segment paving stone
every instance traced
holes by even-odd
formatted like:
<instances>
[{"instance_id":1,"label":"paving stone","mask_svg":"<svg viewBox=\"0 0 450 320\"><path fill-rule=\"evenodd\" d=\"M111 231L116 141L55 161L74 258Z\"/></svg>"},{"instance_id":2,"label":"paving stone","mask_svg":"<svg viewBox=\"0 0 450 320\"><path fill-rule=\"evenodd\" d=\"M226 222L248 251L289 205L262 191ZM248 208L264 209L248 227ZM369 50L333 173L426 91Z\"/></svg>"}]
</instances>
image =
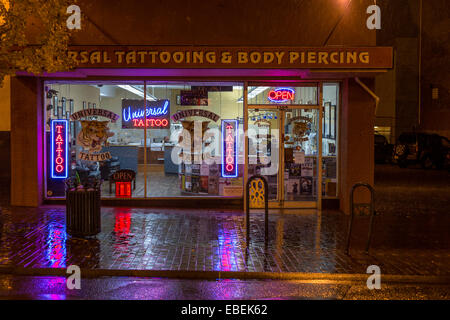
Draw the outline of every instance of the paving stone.
<instances>
[{"instance_id":1,"label":"paving stone","mask_svg":"<svg viewBox=\"0 0 450 320\"><path fill-rule=\"evenodd\" d=\"M400 220L398 216L377 216L372 244L369 256L363 253L367 229L362 220L356 223L349 257L344 252L348 217L338 212L327 212L307 214L270 214L268 246L264 241L264 215L254 214L251 219L251 239L247 253L244 228L244 214L238 211L216 212L209 210L181 210L126 208L102 208L102 232L95 237L86 239L73 238L65 231L65 208L61 206L45 206L35 209L7 208L2 211L2 225L0 237L0 264L31 268L49 268L66 267L71 264L86 268L119 269L220 271L350 273L364 273L369 265L377 263L385 274L450 275L450 258L448 229L443 233L442 224L448 222L448 218L431 219L427 216L418 216L408 219Z\"/></svg>"}]
</instances>

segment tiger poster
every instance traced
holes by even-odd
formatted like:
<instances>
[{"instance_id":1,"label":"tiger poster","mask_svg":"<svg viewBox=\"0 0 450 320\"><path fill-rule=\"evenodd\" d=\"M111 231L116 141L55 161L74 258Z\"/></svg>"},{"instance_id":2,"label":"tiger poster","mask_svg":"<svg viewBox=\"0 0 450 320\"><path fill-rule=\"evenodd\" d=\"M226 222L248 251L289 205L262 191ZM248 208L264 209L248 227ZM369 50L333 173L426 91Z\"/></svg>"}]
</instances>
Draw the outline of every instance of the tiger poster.
<instances>
[{"instance_id":1,"label":"tiger poster","mask_svg":"<svg viewBox=\"0 0 450 320\"><path fill-rule=\"evenodd\" d=\"M77 113L71 116L71 120L79 120L81 124L81 130L77 136L76 142L78 146L82 147L83 151L79 153L79 159L84 160L97 162L98 161L105 161L112 158L110 152L101 153L102 148L109 145L108 138L112 137L114 133L110 131L108 125L111 121L84 120L80 120L80 115ZM118 118L118 115L108 111L97 115L99 115L108 118L113 122ZM89 110L83 110L83 112L87 112Z\"/></svg>"}]
</instances>

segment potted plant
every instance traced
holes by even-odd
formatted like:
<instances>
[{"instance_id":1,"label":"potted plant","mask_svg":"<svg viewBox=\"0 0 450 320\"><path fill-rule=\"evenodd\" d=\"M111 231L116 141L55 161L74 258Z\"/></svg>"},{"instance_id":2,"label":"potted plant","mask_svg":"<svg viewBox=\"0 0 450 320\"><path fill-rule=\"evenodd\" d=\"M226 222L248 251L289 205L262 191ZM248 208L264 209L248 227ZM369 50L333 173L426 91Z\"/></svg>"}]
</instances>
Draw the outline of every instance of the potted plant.
<instances>
[{"instance_id":1,"label":"potted plant","mask_svg":"<svg viewBox=\"0 0 450 320\"><path fill-rule=\"evenodd\" d=\"M103 181L94 175L82 180L76 171L76 175L65 180L66 192L66 223L68 235L76 236L93 236L99 233L101 229L101 185Z\"/></svg>"}]
</instances>

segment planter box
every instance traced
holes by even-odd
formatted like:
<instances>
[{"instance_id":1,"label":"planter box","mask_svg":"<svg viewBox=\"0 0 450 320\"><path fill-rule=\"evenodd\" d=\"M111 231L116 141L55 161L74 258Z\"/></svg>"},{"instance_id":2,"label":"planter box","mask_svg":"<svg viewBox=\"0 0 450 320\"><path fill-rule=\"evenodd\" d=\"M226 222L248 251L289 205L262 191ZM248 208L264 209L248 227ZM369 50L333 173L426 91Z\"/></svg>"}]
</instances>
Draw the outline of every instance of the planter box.
<instances>
[{"instance_id":1,"label":"planter box","mask_svg":"<svg viewBox=\"0 0 450 320\"><path fill-rule=\"evenodd\" d=\"M101 208L100 191L66 191L66 219L67 233L74 236L93 236L97 234L101 231Z\"/></svg>"}]
</instances>

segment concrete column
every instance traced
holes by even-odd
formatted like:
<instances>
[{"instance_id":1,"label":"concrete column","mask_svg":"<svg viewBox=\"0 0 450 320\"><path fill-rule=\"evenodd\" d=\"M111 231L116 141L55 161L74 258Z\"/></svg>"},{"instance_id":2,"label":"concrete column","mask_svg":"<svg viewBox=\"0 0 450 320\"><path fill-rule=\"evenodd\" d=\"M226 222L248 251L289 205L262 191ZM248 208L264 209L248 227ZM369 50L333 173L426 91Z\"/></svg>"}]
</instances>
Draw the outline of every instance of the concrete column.
<instances>
[{"instance_id":1,"label":"concrete column","mask_svg":"<svg viewBox=\"0 0 450 320\"><path fill-rule=\"evenodd\" d=\"M11 206L38 206L42 203L43 195L43 178L44 174L42 161L43 151L43 112L41 104L42 96L41 82L38 78L30 77L13 77L11 80Z\"/></svg>"},{"instance_id":2,"label":"concrete column","mask_svg":"<svg viewBox=\"0 0 450 320\"><path fill-rule=\"evenodd\" d=\"M340 198L340 210L348 214L350 213L350 193L353 185L360 182L374 184L374 134L375 112L375 101L362 87L358 85L354 79L349 79L344 82L340 128L341 137L340 142L340 175L341 179ZM355 202L370 202L369 192L360 191L356 193ZM371 90L374 86L373 79L361 79Z\"/></svg>"}]
</instances>

